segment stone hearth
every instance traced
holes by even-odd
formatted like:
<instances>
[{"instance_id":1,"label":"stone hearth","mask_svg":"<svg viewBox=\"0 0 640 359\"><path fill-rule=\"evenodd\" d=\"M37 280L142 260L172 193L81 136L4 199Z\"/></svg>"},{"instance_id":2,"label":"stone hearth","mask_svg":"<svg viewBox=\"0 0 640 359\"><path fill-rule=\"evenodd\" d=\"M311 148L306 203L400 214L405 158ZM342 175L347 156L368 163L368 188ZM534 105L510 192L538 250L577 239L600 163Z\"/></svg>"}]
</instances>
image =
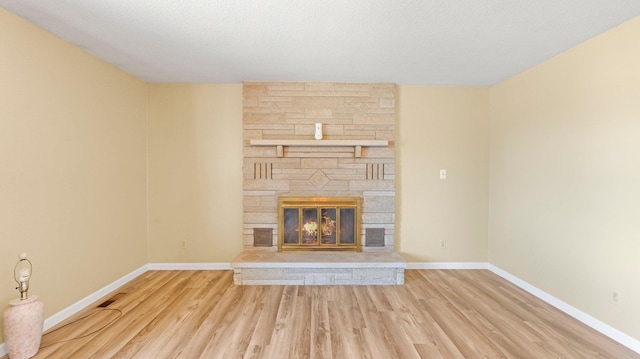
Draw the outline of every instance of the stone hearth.
<instances>
[{"instance_id":1,"label":"stone hearth","mask_svg":"<svg viewBox=\"0 0 640 359\"><path fill-rule=\"evenodd\" d=\"M395 252L332 252L276 252L253 251L243 252L234 259L231 264L234 271L234 284L239 285L400 285L404 284L404 271L407 264L405 260Z\"/></svg>"}]
</instances>

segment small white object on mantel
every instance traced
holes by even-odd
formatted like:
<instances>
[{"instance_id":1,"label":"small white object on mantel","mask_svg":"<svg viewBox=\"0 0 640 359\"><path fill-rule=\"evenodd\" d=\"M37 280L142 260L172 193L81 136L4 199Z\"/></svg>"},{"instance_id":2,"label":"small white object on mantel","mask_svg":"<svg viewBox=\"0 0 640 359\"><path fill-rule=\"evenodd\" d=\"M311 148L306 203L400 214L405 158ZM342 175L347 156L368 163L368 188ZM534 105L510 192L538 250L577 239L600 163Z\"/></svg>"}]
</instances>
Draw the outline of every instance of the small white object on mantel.
<instances>
[{"instance_id":1,"label":"small white object on mantel","mask_svg":"<svg viewBox=\"0 0 640 359\"><path fill-rule=\"evenodd\" d=\"M322 123L315 123L315 133L314 137L316 140L320 140L323 138Z\"/></svg>"}]
</instances>

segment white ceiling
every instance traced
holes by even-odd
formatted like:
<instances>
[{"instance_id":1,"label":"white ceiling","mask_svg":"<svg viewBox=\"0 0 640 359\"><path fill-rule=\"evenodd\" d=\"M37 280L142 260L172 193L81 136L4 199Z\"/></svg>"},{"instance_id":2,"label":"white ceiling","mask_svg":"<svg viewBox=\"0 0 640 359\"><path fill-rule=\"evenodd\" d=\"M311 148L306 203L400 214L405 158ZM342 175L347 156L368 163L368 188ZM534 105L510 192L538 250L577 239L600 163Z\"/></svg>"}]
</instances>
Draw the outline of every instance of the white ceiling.
<instances>
[{"instance_id":1,"label":"white ceiling","mask_svg":"<svg viewBox=\"0 0 640 359\"><path fill-rule=\"evenodd\" d=\"M137 77L150 82L238 83L244 81L305 81L386 82L410 85L486 86L495 84L630 19L640 15L640 0L296 0L0 0L0 6L19 15Z\"/></svg>"}]
</instances>

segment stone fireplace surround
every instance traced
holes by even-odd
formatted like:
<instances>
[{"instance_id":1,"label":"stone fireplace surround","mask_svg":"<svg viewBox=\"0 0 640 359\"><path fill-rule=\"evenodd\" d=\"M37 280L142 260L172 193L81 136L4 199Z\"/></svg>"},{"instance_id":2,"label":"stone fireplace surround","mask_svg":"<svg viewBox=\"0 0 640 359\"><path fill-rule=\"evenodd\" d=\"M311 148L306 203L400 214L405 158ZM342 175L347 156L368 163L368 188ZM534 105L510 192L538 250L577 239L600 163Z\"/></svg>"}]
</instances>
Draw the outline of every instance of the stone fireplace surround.
<instances>
[{"instance_id":1,"label":"stone fireplace surround","mask_svg":"<svg viewBox=\"0 0 640 359\"><path fill-rule=\"evenodd\" d=\"M243 84L243 227L243 252L233 262L235 284L402 284L406 262L393 251L395 232L395 135L396 88L394 84L387 84L247 82ZM362 199L360 238L362 253L278 253L278 201L279 197L357 197ZM271 246L254 247L254 229L270 230L273 235ZM369 228L385 234L382 247L368 246L365 232ZM314 140L315 123L322 123L323 140Z\"/></svg>"}]
</instances>

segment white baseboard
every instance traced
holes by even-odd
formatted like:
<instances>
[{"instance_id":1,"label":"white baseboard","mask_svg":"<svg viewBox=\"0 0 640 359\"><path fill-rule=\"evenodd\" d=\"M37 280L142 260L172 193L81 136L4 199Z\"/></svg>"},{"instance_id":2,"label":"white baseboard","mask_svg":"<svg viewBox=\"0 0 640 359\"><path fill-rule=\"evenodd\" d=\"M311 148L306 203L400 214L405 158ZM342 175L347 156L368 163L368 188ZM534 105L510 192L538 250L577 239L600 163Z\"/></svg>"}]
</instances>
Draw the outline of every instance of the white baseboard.
<instances>
[{"instance_id":1,"label":"white baseboard","mask_svg":"<svg viewBox=\"0 0 640 359\"><path fill-rule=\"evenodd\" d=\"M231 270L231 263L149 263L148 266L148 270Z\"/></svg>"},{"instance_id":2,"label":"white baseboard","mask_svg":"<svg viewBox=\"0 0 640 359\"><path fill-rule=\"evenodd\" d=\"M640 341L624 333L564 302L509 273L489 263L488 270L496 274L505 279L529 293L569 315L590 327L634 351L640 354Z\"/></svg>"},{"instance_id":3,"label":"white baseboard","mask_svg":"<svg viewBox=\"0 0 640 359\"><path fill-rule=\"evenodd\" d=\"M82 299L69 306L49 317L44 320L43 331L45 331L68 318L102 298L118 288L142 274L148 270L147 265L141 267L122 277ZM8 348L5 343L0 343L0 356L8 355Z\"/></svg>"},{"instance_id":4,"label":"white baseboard","mask_svg":"<svg viewBox=\"0 0 640 359\"><path fill-rule=\"evenodd\" d=\"M144 273L148 270L147 265L143 265L143 266L120 278L95 292L80 300L66 308L45 319L43 331L45 331L80 311L125 284Z\"/></svg>"},{"instance_id":5,"label":"white baseboard","mask_svg":"<svg viewBox=\"0 0 640 359\"><path fill-rule=\"evenodd\" d=\"M443 269L441 270L450 269L466 270L473 269L487 269L489 264L486 262L408 262L406 269Z\"/></svg>"}]
</instances>

